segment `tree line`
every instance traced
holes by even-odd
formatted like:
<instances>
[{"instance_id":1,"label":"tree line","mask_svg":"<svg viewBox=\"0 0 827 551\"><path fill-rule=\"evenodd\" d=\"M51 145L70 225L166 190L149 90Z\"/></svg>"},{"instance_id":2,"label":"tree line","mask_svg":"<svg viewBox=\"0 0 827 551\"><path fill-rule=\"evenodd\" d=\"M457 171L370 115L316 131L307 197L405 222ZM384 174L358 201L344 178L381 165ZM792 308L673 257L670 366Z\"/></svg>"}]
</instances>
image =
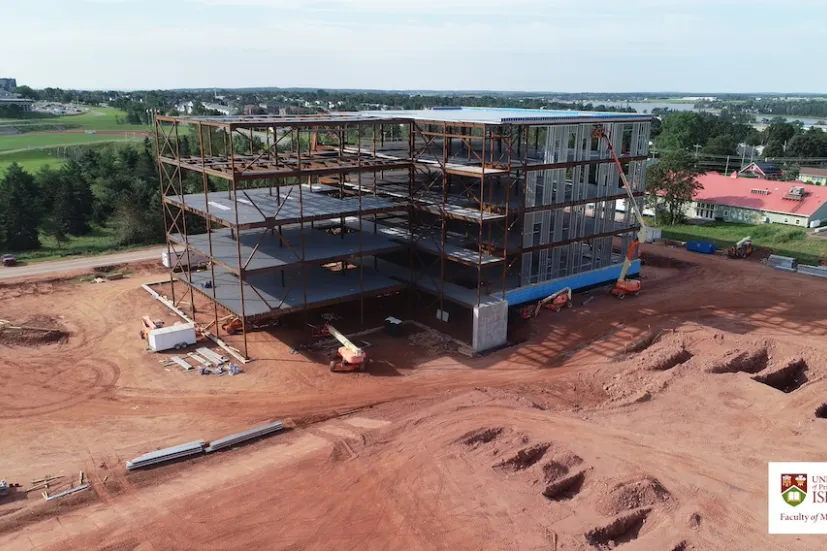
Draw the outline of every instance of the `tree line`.
<instances>
[{"instance_id":1,"label":"tree line","mask_svg":"<svg viewBox=\"0 0 827 551\"><path fill-rule=\"evenodd\" d=\"M111 145L99 149L88 148L76 159L70 159L59 168L45 167L32 175L14 162L0 181L0 248L13 251L37 250L41 246L40 235L52 236L59 245L68 241L69 236L80 236L88 234L94 226L110 225L114 227L118 246L158 242L163 239L163 225L158 174L151 143L147 138L141 145Z\"/></svg>"},{"instance_id":2,"label":"tree line","mask_svg":"<svg viewBox=\"0 0 827 551\"><path fill-rule=\"evenodd\" d=\"M758 115L786 116L793 117L798 116L820 118L827 118L827 100L819 99L774 99L770 98L762 99L749 98L736 102L719 100L699 102L696 106L702 108L718 108Z\"/></svg>"},{"instance_id":3,"label":"tree line","mask_svg":"<svg viewBox=\"0 0 827 551\"><path fill-rule=\"evenodd\" d=\"M737 148L740 142L750 146L765 145L762 157L776 158L785 157L798 158L827 157L827 132L815 127L805 130L801 121L789 122L780 117L774 118L762 132L744 122L743 116L725 111L720 115L694 112L657 113L662 118L653 129L653 136L656 148L660 150L671 151L679 149L706 155L733 156L737 155Z\"/></svg>"}]
</instances>

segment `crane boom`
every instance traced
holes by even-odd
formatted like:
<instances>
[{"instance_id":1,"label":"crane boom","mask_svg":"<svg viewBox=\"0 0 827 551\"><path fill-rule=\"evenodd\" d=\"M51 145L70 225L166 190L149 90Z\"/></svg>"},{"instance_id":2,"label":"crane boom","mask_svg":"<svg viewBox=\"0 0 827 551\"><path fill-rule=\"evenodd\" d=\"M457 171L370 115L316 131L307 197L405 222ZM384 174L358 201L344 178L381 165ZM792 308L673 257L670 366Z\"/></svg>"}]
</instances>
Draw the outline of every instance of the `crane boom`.
<instances>
[{"instance_id":1,"label":"crane boom","mask_svg":"<svg viewBox=\"0 0 827 551\"><path fill-rule=\"evenodd\" d=\"M595 129L593 135L597 140L604 138L606 142L614 163L618 171L631 208L640 227L635 236L635 240L631 243L626 255L621 271L618 282L624 281L635 255L636 251L641 241L645 239L645 222L639 209L631 187L627 179L620 161L611 142L610 137L602 125L598 125Z\"/></svg>"},{"instance_id":2,"label":"crane boom","mask_svg":"<svg viewBox=\"0 0 827 551\"><path fill-rule=\"evenodd\" d=\"M341 343L343 347L347 348L349 351L355 355L362 355L363 353L362 349L358 347L350 341L347 337L332 326L333 325L328 324L327 327L330 334L332 336Z\"/></svg>"}]
</instances>

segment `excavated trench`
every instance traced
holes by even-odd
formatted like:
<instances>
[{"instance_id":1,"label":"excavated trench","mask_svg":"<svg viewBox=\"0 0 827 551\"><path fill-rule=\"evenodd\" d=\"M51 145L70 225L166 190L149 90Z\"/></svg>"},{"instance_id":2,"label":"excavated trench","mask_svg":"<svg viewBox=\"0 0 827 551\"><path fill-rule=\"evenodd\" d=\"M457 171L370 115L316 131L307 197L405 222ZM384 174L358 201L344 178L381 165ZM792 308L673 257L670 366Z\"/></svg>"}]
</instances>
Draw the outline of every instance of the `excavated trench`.
<instances>
[{"instance_id":1,"label":"excavated trench","mask_svg":"<svg viewBox=\"0 0 827 551\"><path fill-rule=\"evenodd\" d=\"M542 494L551 501L566 501L574 498L581 490L585 482L585 472L579 472L572 475L560 479L548 484Z\"/></svg>"},{"instance_id":2,"label":"excavated trench","mask_svg":"<svg viewBox=\"0 0 827 551\"><path fill-rule=\"evenodd\" d=\"M585 534L586 538L590 545L602 551L616 548L618 546L636 539L641 531L650 512L651 509L645 508L620 517L616 519L611 523L605 526L593 529Z\"/></svg>"},{"instance_id":3,"label":"excavated trench","mask_svg":"<svg viewBox=\"0 0 827 551\"><path fill-rule=\"evenodd\" d=\"M489 443L496 439L503 432L503 428L499 427L490 427L492 428L479 429L466 434L459 438L460 442L469 447L474 448L480 445Z\"/></svg>"},{"instance_id":4,"label":"excavated trench","mask_svg":"<svg viewBox=\"0 0 827 551\"><path fill-rule=\"evenodd\" d=\"M803 386L808 380L807 373L808 369L808 365L802 358L791 362L783 368L768 374L754 377L753 380L769 386L785 393L791 393Z\"/></svg>"},{"instance_id":5,"label":"excavated trench","mask_svg":"<svg viewBox=\"0 0 827 551\"><path fill-rule=\"evenodd\" d=\"M681 348L680 350L655 360L650 368L652 371L666 371L672 369L678 365L685 363L693 357L692 353L684 348Z\"/></svg>"},{"instance_id":6,"label":"excavated trench","mask_svg":"<svg viewBox=\"0 0 827 551\"><path fill-rule=\"evenodd\" d=\"M760 372L767 367L769 360L769 355L766 346L753 351L746 351L734 353L710 369L711 373L719 374L743 372L753 374Z\"/></svg>"},{"instance_id":7,"label":"excavated trench","mask_svg":"<svg viewBox=\"0 0 827 551\"><path fill-rule=\"evenodd\" d=\"M534 465L543 457L551 445L547 443L541 443L518 451L516 455L494 466L495 469L510 471L514 472L526 469Z\"/></svg>"}]
</instances>

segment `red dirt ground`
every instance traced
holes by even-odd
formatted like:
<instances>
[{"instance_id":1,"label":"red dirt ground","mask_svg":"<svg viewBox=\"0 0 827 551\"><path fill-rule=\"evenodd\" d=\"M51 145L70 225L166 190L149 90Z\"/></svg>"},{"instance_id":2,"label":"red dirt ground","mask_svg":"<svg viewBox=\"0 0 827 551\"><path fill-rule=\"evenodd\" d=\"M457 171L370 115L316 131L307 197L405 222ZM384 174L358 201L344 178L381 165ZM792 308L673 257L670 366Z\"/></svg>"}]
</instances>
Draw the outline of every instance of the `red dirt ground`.
<instances>
[{"instance_id":1,"label":"red dirt ground","mask_svg":"<svg viewBox=\"0 0 827 551\"><path fill-rule=\"evenodd\" d=\"M241 376L219 377L163 367L137 336L141 314L171 322L176 319L137 285L163 278L155 273L99 284L25 282L0 286L0 318L18 322L42 316L60 320L70 336L64 342L33 347L1 347L0 476L25 488L43 475L86 473L94 491L45 504L37 493L16 492L0 504L0 549L498 549L750 550L754 549L812 551L825 548L820 537L774 538L766 534L766 462L777 459L814 461L823 456L825 422L815 412L827 399L827 296L823 280L775 271L763 265L648 245L642 295L621 302L595 290L595 299L583 307L584 295L575 296L575 307L557 314L545 311L531 323L528 342L476 360L457 355L423 356L421 348L381 334L366 337L375 368L360 374L330 374L321 358L294 352L277 338L279 330L249 334L254 361ZM122 463L146 451L198 439L213 439L273 419L286 419L293 430L240 448L128 475Z\"/></svg>"}]
</instances>

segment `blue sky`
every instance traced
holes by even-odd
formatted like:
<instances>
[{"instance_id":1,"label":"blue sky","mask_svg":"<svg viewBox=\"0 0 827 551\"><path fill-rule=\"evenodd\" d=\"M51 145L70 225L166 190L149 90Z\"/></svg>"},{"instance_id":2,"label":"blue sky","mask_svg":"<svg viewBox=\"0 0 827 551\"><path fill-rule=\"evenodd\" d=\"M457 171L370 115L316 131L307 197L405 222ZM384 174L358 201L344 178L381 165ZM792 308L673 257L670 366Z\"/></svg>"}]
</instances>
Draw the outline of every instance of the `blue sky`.
<instances>
[{"instance_id":1,"label":"blue sky","mask_svg":"<svg viewBox=\"0 0 827 551\"><path fill-rule=\"evenodd\" d=\"M823 63L827 33L827 0L249 0L0 0L0 26L5 44L0 62L0 76L15 76L22 85L93 89L129 89L203 87L299 86L341 88L576 91L797 92L827 92L827 74Z\"/></svg>"}]
</instances>

